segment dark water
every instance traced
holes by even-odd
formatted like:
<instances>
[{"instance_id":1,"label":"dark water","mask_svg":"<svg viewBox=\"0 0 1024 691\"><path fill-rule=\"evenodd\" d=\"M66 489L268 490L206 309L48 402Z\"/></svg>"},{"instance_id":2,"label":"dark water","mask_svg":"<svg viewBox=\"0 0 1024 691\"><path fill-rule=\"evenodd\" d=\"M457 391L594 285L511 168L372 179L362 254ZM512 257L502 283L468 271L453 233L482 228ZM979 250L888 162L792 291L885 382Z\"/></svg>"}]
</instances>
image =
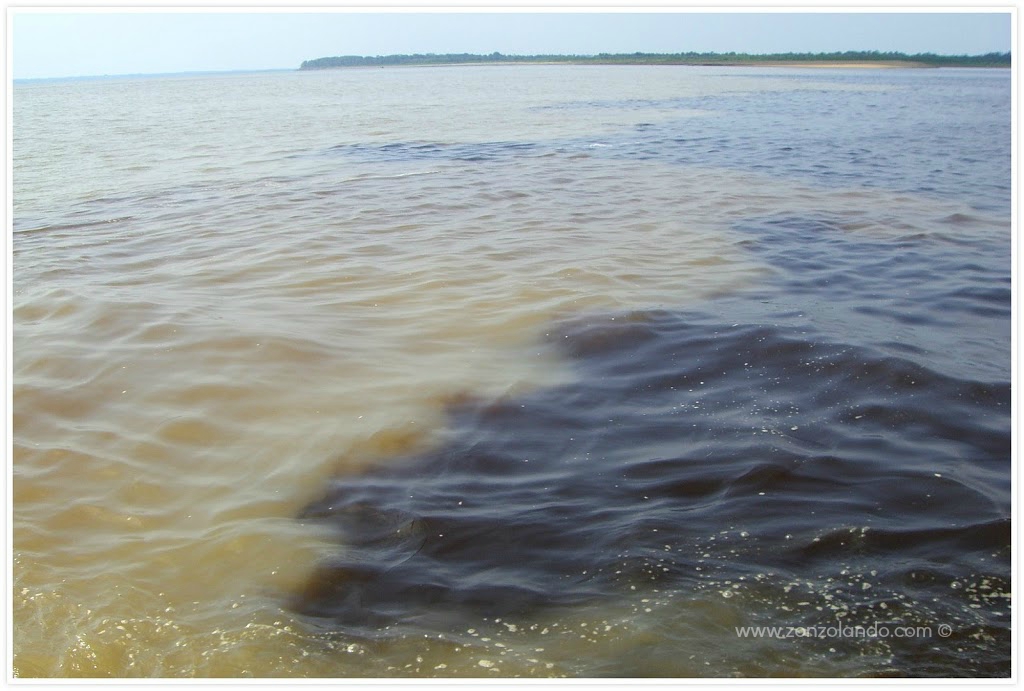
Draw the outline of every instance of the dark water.
<instances>
[{"instance_id":1,"label":"dark water","mask_svg":"<svg viewBox=\"0 0 1024 691\"><path fill-rule=\"evenodd\" d=\"M336 526L343 547L315 573L293 606L331 629L360 636L457 629L481 618L528 618L542 611L612 601L638 589L695 599L717 594L743 605L747 624L800 627L831 623L929 627L930 636L802 639L787 655L829 657L833 673L873 676L1007 676L1010 672L1010 235L967 213L936 218L925 231L892 217L887 234L858 233L856 221L823 211L811 217L767 209L735 225L741 248L772 269L761 285L693 307L582 315L552 324L543 342L573 363L575 381L517 397L452 401L447 440L438 448L340 479L300 517ZM680 165L710 162L840 185L857 183L907 192L957 196L979 212L1008 209L1008 103L999 77L946 72L894 91L722 97L677 106L729 109L731 119L638 126L598 155L662 159ZM474 147L413 144L347 149L344 155L441 158L464 161L544 154L537 146L491 144ZM644 665L621 661L602 675L645 676ZM982 109L949 109L948 99L978 101ZM870 114L885 105L891 119L881 128ZM754 664L744 674L780 673ZM860 81L904 78L866 74Z\"/></svg>"},{"instance_id":2,"label":"dark water","mask_svg":"<svg viewBox=\"0 0 1024 691\"><path fill-rule=\"evenodd\" d=\"M639 120L651 109L712 113L718 117L690 117L668 122L640 122L622 132L605 136L595 150L593 137L534 142L495 141L482 143L394 142L381 145L349 144L332 147L328 153L378 161L406 161L411 160L481 162L577 151L629 160L660 160L683 166L723 166L823 184L867 186L970 200L981 209L1006 211L1010 195L1010 96L1005 73L946 69L931 71L824 71L809 76L806 71L788 75L772 69L755 76L776 88L749 93L750 74L721 74L716 77L726 84L732 79L746 82L733 93L659 100L583 101L537 107L557 112L635 111ZM794 91L777 89L786 80L798 85Z\"/></svg>"},{"instance_id":3,"label":"dark water","mask_svg":"<svg viewBox=\"0 0 1024 691\"><path fill-rule=\"evenodd\" d=\"M742 593L770 624L811 625L821 621L821 606L851 625L893 621L908 625L951 625L956 633L942 642L898 641L891 666L908 675L1007 675L1009 668L1009 385L998 382L953 377L877 347L833 340L798 315L778 315L780 321L750 320L757 307L725 300L703 312L631 313L563 325L551 333L551 342L576 361L581 381L518 399L458 402L451 409L452 439L440 449L355 478L347 477L302 516L330 521L341 529L348 550L319 571L298 603L299 609L347 627L413 621L427 608L440 608L450 616L527 616L535 609L616 596L633 583L699 591L766 573ZM732 539L707 542L725 528Z\"/></svg>"},{"instance_id":4,"label":"dark water","mask_svg":"<svg viewBox=\"0 0 1024 691\"><path fill-rule=\"evenodd\" d=\"M1006 210L1010 192L1010 151L1005 145L1009 124L1009 92L1004 87L1007 74L952 69L923 72L827 71L809 80L807 72L788 75L766 74L759 78L790 80L798 90L739 93L676 99L661 103L633 102L638 111L654 105L712 111L720 117L698 118L672 126L650 123L637 124L634 134L613 150L615 155L667 160L684 165L722 165L830 185L857 185L931 194L947 198L969 198L981 208ZM721 79L747 80L747 75L725 75ZM590 107L623 105L614 103L591 103Z\"/></svg>"}]
</instances>

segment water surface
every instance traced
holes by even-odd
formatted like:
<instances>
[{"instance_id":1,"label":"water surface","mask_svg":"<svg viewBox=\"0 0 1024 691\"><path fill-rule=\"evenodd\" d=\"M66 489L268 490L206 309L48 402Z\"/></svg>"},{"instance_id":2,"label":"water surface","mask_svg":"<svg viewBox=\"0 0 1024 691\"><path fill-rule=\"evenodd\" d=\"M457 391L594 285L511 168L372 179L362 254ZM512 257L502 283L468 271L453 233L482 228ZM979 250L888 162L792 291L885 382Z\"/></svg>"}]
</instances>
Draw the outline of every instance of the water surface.
<instances>
[{"instance_id":1,"label":"water surface","mask_svg":"<svg viewBox=\"0 0 1024 691\"><path fill-rule=\"evenodd\" d=\"M1005 70L832 70L647 67L508 66L363 70L17 83L14 92L13 380L14 650L18 677L135 676L369 677L384 676L1009 676L1010 667L1010 80ZM918 635L795 637L738 634L737 626L823 627L833 625L911 627Z\"/></svg>"}]
</instances>

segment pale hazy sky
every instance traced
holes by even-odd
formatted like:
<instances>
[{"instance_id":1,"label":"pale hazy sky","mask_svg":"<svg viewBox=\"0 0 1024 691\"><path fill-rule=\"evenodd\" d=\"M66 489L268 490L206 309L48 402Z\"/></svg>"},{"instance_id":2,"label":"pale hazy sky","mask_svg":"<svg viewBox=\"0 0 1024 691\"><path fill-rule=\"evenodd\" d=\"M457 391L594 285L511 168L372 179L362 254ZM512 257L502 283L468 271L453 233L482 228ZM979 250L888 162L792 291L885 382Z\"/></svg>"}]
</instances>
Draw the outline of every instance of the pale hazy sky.
<instances>
[{"instance_id":1,"label":"pale hazy sky","mask_svg":"<svg viewBox=\"0 0 1024 691\"><path fill-rule=\"evenodd\" d=\"M12 60L14 78L288 68L297 68L303 60L336 55L381 55L399 53L435 53L580 54L646 52L824 52L856 50L974 54L1011 51L1011 15L1008 10L996 13L883 13L818 11L782 12L708 12L660 10L658 14L581 11L572 13L484 12L364 12L317 10L301 13L292 11L215 13L188 11L43 12L37 8L11 9L7 21L13 21Z\"/></svg>"}]
</instances>

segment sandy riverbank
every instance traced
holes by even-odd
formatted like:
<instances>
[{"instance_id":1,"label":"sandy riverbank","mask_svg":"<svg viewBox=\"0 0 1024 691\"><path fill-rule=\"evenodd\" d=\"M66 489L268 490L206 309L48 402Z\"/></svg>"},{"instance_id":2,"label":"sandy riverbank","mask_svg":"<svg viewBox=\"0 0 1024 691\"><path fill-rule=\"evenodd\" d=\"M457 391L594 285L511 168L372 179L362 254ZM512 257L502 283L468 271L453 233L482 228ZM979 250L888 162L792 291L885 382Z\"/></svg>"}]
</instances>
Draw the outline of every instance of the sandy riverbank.
<instances>
[{"instance_id":1,"label":"sandy riverbank","mask_svg":"<svg viewBox=\"0 0 1024 691\"><path fill-rule=\"evenodd\" d=\"M728 66L789 67L812 68L827 68L862 69L933 68L937 66L924 63L909 61L884 61L844 62L840 61L806 62L789 62L781 61L779 62L747 63L727 63Z\"/></svg>"},{"instance_id":2,"label":"sandy riverbank","mask_svg":"<svg viewBox=\"0 0 1024 691\"><path fill-rule=\"evenodd\" d=\"M342 66L311 69L379 69L384 67L395 68L490 66L557 65L592 66L665 66L716 67L805 68L832 69L909 69L934 68L939 66L913 61L863 61L859 62L831 61L775 61L755 62L751 61L717 62L690 62L686 61L644 62L609 61L605 62L588 60L568 61L483 61L448 63L423 63L384 65L362 65Z\"/></svg>"}]
</instances>

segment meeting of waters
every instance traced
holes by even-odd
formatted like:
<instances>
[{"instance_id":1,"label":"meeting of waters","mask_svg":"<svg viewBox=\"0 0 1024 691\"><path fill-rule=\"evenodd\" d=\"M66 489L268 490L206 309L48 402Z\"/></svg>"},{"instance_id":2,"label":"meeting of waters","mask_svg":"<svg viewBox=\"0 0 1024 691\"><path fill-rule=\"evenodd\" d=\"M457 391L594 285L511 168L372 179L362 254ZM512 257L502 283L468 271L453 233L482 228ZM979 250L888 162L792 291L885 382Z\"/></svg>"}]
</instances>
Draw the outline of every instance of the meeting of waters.
<instances>
[{"instance_id":1,"label":"meeting of waters","mask_svg":"<svg viewBox=\"0 0 1024 691\"><path fill-rule=\"evenodd\" d=\"M1010 674L1011 358L1011 72L1000 69L843 69L530 65L483 65L22 81L13 86L13 673L19 677L1005 677Z\"/></svg>"}]
</instances>

